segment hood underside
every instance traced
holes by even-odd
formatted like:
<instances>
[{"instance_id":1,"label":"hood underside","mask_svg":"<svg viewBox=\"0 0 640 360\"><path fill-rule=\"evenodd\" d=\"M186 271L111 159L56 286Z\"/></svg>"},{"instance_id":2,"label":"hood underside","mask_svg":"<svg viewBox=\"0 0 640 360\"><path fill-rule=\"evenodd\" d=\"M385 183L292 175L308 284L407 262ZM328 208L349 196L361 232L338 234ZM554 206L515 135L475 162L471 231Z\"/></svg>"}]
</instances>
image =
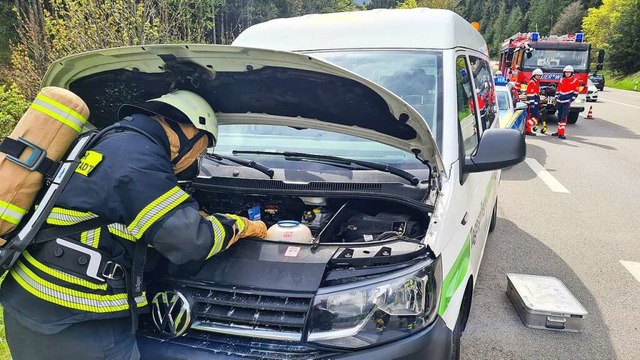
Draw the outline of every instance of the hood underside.
<instances>
[{"instance_id":1,"label":"hood underside","mask_svg":"<svg viewBox=\"0 0 640 360\"><path fill-rule=\"evenodd\" d=\"M206 99L215 111L220 124L266 124L327 130L361 137L380 142L415 154L439 168L443 168L437 148L428 125L418 112L394 94L376 84L353 73L323 61L303 55L276 51L216 45L153 45L102 50L68 57L53 64L45 76L43 85L67 88L81 97L87 104L91 112L89 121L99 129L118 121L117 112L122 104L140 103L178 89L194 91Z\"/></svg>"}]
</instances>

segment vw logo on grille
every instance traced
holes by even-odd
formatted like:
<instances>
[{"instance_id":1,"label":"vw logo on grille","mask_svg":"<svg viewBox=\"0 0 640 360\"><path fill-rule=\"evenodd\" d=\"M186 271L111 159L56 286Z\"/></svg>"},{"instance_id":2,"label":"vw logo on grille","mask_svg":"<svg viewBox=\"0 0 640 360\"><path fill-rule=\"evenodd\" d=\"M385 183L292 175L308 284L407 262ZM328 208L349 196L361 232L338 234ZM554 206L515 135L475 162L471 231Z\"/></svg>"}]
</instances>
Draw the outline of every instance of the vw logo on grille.
<instances>
[{"instance_id":1,"label":"vw logo on grille","mask_svg":"<svg viewBox=\"0 0 640 360\"><path fill-rule=\"evenodd\" d=\"M191 322L191 308L189 302L183 294L177 291L164 291L156 294L152 301L152 317L155 325L158 330L163 333L170 336L175 337L183 335L188 329Z\"/></svg>"}]
</instances>

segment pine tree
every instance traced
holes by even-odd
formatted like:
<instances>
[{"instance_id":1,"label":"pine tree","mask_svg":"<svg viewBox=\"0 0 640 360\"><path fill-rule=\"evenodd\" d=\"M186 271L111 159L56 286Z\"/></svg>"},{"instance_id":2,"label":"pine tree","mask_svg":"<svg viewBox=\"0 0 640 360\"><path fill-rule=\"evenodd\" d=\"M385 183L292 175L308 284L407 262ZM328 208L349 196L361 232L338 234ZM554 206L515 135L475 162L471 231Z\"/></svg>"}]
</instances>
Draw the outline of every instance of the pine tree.
<instances>
[{"instance_id":1,"label":"pine tree","mask_svg":"<svg viewBox=\"0 0 640 360\"><path fill-rule=\"evenodd\" d=\"M582 20L586 13L585 9L579 0L578 0L565 7L557 21L551 29L549 33L558 35L575 33L581 31L582 25Z\"/></svg>"}]
</instances>

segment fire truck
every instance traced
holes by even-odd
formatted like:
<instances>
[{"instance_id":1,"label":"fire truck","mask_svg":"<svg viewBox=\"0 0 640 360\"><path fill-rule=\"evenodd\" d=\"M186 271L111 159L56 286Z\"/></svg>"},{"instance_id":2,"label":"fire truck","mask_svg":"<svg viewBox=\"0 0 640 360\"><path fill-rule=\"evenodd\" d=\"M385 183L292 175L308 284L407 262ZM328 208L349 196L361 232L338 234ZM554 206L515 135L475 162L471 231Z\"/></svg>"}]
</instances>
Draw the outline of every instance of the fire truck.
<instances>
[{"instance_id":1,"label":"fire truck","mask_svg":"<svg viewBox=\"0 0 640 360\"><path fill-rule=\"evenodd\" d=\"M590 44L584 41L584 34L580 33L559 36L553 35L546 37L542 37L536 32L530 33L519 33L505 40L501 47L499 67L503 74L520 89L521 93L525 92L528 82L531 78L534 69L539 68L545 71L540 81L541 97L541 109L544 110L543 116L555 113L555 91L562 77L562 69L568 65L573 66L580 85L578 98L572 103L567 121L573 124L578 120L579 114L585 109L590 60Z\"/></svg>"}]
</instances>

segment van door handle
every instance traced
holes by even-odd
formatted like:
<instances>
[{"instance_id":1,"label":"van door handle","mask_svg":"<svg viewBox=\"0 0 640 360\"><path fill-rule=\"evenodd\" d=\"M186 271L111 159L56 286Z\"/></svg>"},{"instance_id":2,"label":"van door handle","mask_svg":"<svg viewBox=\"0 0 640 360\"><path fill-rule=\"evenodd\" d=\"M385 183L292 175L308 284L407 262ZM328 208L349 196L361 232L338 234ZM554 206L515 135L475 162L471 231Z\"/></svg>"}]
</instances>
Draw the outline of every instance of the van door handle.
<instances>
[{"instance_id":1,"label":"van door handle","mask_svg":"<svg viewBox=\"0 0 640 360\"><path fill-rule=\"evenodd\" d=\"M468 212L465 212L465 213L462 219L461 223L462 225L466 225L468 221L468 214L469 216Z\"/></svg>"}]
</instances>

